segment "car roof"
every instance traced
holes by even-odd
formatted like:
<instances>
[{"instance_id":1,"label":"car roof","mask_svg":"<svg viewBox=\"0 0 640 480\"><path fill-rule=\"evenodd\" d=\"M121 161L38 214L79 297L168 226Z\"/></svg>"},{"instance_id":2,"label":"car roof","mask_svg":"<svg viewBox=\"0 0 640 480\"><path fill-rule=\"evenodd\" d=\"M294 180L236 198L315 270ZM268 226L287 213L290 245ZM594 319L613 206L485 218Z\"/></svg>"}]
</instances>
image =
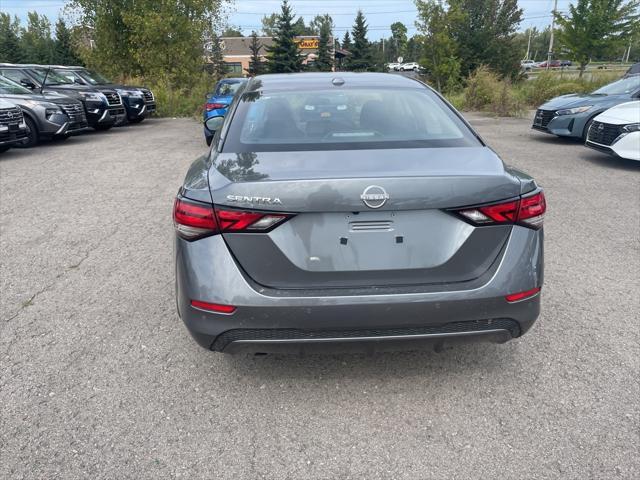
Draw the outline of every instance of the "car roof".
<instances>
[{"instance_id":1,"label":"car roof","mask_svg":"<svg viewBox=\"0 0 640 480\"><path fill-rule=\"evenodd\" d=\"M353 72L311 72L307 73L271 74L257 76L249 81L246 91L291 89L322 88L332 87L334 79L344 80L343 86L348 87L415 88L426 87L416 80L399 74L364 72L359 73Z\"/></svg>"}]
</instances>

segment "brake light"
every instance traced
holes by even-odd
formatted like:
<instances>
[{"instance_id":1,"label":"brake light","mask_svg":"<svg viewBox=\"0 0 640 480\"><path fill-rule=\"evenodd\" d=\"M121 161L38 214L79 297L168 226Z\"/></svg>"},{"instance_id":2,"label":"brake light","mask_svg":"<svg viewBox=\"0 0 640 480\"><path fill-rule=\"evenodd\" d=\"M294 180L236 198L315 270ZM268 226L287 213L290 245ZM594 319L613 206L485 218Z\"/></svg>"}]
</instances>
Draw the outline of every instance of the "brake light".
<instances>
[{"instance_id":1,"label":"brake light","mask_svg":"<svg viewBox=\"0 0 640 480\"><path fill-rule=\"evenodd\" d=\"M543 223L544 215L546 211L546 202L543 191L539 191L538 193L528 196L502 203L473 207L454 211L458 214L475 224L480 225L511 224L517 223L531 228L538 229L542 227Z\"/></svg>"},{"instance_id":2,"label":"brake light","mask_svg":"<svg viewBox=\"0 0 640 480\"><path fill-rule=\"evenodd\" d=\"M240 233L245 232L266 232L289 219L294 215L289 214L230 209L215 207L211 204L189 200L181 197L177 197L174 204L173 218L177 234L187 240L194 240L205 237L226 232Z\"/></svg>"},{"instance_id":3,"label":"brake light","mask_svg":"<svg viewBox=\"0 0 640 480\"><path fill-rule=\"evenodd\" d=\"M206 111L210 111L219 109L223 109L227 107L228 105L226 104L214 102L213 103L209 102L205 103L204 108Z\"/></svg>"}]
</instances>

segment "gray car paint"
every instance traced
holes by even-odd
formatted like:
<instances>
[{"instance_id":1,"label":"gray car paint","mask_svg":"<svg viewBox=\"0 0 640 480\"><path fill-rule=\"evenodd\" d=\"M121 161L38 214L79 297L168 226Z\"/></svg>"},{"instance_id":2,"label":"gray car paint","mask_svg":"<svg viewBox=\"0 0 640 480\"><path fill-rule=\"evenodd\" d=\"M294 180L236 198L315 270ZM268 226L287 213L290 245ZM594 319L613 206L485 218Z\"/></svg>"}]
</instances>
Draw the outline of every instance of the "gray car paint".
<instances>
[{"instance_id":1,"label":"gray car paint","mask_svg":"<svg viewBox=\"0 0 640 480\"><path fill-rule=\"evenodd\" d=\"M592 105L593 107L587 111L579 114L557 116L549 122L546 128L546 132L554 135L581 138L585 138L587 128L591 120L601 113L614 106L636 99L640 97L640 89L628 94L611 95L595 94L572 94L560 96L552 99L540 106L538 110L554 111Z\"/></svg>"},{"instance_id":2,"label":"gray car paint","mask_svg":"<svg viewBox=\"0 0 640 480\"><path fill-rule=\"evenodd\" d=\"M218 335L232 329L245 328L277 329L286 328L309 329L386 328L441 324L454 321L506 318L517 320L523 334L533 323L539 314L539 295L517 303L507 303L503 296L543 285L543 231L518 226L494 227L474 227L457 218L448 223L446 209L509 199L538 188L532 178L506 166L489 147L338 151L326 152L263 152L247 154L220 153L214 144L210 155L199 158L191 166L180 193L187 198L233 207L299 213L289 224L289 240L285 224L267 234L223 234L190 242L176 236L176 286L178 311L195 339L209 349ZM337 252L335 243L312 241L301 233L332 221L327 239L350 221L344 215L371 212L359 198L365 188L371 184L383 185L391 197L377 215L399 214L434 220L431 234L439 238L419 252L423 257L413 265L400 255L392 255L378 245L378 260L341 259L342 264L309 265L310 250L326 245L326 258ZM461 269L452 277L431 283L428 278L408 284L397 283L390 269L405 273L440 268L462 251L465 245L471 245ZM305 283L305 277L275 285L264 285L282 273L284 263L269 264L273 257L265 246L271 244L305 275L330 274L331 281ZM215 314L192 308L191 299L238 306L232 315ZM339 277L360 276L359 281L378 271L395 281L339 283ZM385 84L379 75L344 76L350 82ZM228 196L280 198L277 204L247 201L231 202ZM491 230L494 238L470 244L469 239ZM421 229L413 227L411 248L420 248L417 239ZM358 252L376 253L372 245L364 241ZM321 77L316 74L310 82L334 78L331 74ZM472 261L474 246L477 254L475 269ZM268 83L269 77L258 77L258 81ZM407 221L403 228L412 229Z\"/></svg>"},{"instance_id":3,"label":"gray car paint","mask_svg":"<svg viewBox=\"0 0 640 480\"><path fill-rule=\"evenodd\" d=\"M77 129L69 129L70 118L66 113L55 114L47 118L46 113L46 108L57 107L63 105L76 104L83 108L81 102L72 98L61 95L47 94L49 95L26 94L22 95L18 94L0 94L0 97L19 106L23 110L24 114L34 121L38 129L38 135L41 137L52 137L55 135L64 135L70 133L76 133L88 129L88 125Z\"/></svg>"}]
</instances>

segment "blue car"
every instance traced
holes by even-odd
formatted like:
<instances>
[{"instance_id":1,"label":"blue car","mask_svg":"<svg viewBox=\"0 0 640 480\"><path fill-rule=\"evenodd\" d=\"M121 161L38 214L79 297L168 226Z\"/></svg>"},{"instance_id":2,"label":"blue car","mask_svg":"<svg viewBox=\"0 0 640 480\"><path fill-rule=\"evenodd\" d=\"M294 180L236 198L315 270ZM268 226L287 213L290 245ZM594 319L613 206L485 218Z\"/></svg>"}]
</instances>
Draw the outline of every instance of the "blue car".
<instances>
[{"instance_id":1,"label":"blue car","mask_svg":"<svg viewBox=\"0 0 640 480\"><path fill-rule=\"evenodd\" d=\"M243 78L228 78L219 81L216 85L214 92L208 95L204 108L203 117L203 122L210 118L219 116L223 117L227 114L228 107L237 91L247 80ZM204 132L207 145L211 144L214 133L205 128Z\"/></svg>"},{"instance_id":2,"label":"blue car","mask_svg":"<svg viewBox=\"0 0 640 480\"><path fill-rule=\"evenodd\" d=\"M595 117L606 110L620 104L640 99L640 74L632 74L600 88L589 94L573 94L560 96L550 100L538 108L531 128L547 133L559 136L576 138L586 140L589 128Z\"/></svg>"}]
</instances>

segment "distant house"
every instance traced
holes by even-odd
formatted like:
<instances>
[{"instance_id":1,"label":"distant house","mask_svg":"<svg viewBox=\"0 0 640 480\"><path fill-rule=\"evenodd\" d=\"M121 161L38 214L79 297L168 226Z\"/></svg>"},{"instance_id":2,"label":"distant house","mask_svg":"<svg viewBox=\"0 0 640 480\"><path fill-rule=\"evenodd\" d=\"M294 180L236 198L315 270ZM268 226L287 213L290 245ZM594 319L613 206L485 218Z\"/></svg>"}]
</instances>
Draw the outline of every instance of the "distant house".
<instances>
[{"instance_id":1,"label":"distant house","mask_svg":"<svg viewBox=\"0 0 640 480\"><path fill-rule=\"evenodd\" d=\"M251 41L251 37L221 37L220 39L224 60L228 67L230 73L238 75L246 75L248 69L251 56L250 47ZM295 38L299 45L304 64L311 64L316 60L319 41L319 36L301 36ZM266 61L267 52L265 47L273 45L273 37L258 37L258 40L262 47L260 51L262 60ZM342 50L333 48L334 57L339 61L349 53ZM208 53L211 49L211 44L206 44L205 49ZM330 45L334 45L334 39L330 38Z\"/></svg>"}]
</instances>

